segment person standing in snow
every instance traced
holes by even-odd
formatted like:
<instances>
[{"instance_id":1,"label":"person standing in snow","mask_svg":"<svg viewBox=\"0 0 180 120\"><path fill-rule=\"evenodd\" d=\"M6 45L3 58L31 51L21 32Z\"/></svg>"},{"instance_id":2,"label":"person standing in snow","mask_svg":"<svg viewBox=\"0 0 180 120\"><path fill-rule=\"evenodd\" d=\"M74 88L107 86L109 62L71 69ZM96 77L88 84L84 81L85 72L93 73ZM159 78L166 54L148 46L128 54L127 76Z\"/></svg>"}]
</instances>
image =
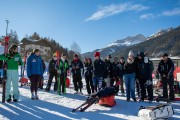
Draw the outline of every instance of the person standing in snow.
<instances>
[{"instance_id":1,"label":"person standing in snow","mask_svg":"<svg viewBox=\"0 0 180 120\"><path fill-rule=\"evenodd\" d=\"M166 53L162 55L162 59L159 64L158 67L158 71L160 74L162 79L163 91L163 96L164 98L168 98L168 94L167 85L168 84L170 92L169 90L169 96L170 100L174 101L175 100L174 91L174 74L173 76L174 69L174 65L173 61L169 58L167 53Z\"/></svg>"},{"instance_id":2,"label":"person standing in snow","mask_svg":"<svg viewBox=\"0 0 180 120\"><path fill-rule=\"evenodd\" d=\"M83 65L81 61L80 62L79 58L77 54L74 54L74 58L72 62L71 63L72 70L71 70L73 78L74 90L76 91L75 94L79 93L78 92L79 89L81 94L82 94L82 90L83 84L82 83L83 69Z\"/></svg>"},{"instance_id":3,"label":"person standing in snow","mask_svg":"<svg viewBox=\"0 0 180 120\"><path fill-rule=\"evenodd\" d=\"M125 61L123 57L122 58L121 56L120 61L118 65L119 69L119 76L121 89L121 94L124 95L124 81L123 77L125 73L124 68Z\"/></svg>"},{"instance_id":4,"label":"person standing in snow","mask_svg":"<svg viewBox=\"0 0 180 120\"><path fill-rule=\"evenodd\" d=\"M137 77L139 81L140 89L140 100L138 101L144 101L144 100L146 97L146 90L147 88L148 95L148 99L149 101L153 101L153 91L152 86L153 88L152 83L152 70L150 62L146 56L145 56L143 52L139 52L138 54L138 58L137 73Z\"/></svg>"},{"instance_id":5,"label":"person standing in snow","mask_svg":"<svg viewBox=\"0 0 180 120\"><path fill-rule=\"evenodd\" d=\"M91 58L86 58L84 64L85 78L86 82L86 86L88 94L89 95L92 93L94 93L94 89L92 77L93 75L93 67Z\"/></svg>"},{"instance_id":6,"label":"person standing in snow","mask_svg":"<svg viewBox=\"0 0 180 120\"><path fill-rule=\"evenodd\" d=\"M55 52L53 55L53 58L50 60L49 65L49 69L48 67L49 72L49 76L48 83L45 89L45 91L49 92L50 90L53 78L55 77L54 91L57 91L58 82L57 79L57 66L56 68L57 62L57 56Z\"/></svg>"},{"instance_id":7,"label":"person standing in snow","mask_svg":"<svg viewBox=\"0 0 180 120\"><path fill-rule=\"evenodd\" d=\"M60 61L59 62L59 67L58 65L59 71L58 72L60 76L60 86L57 86L61 88L60 89L61 93L59 94L63 93L61 94L66 94L66 89L65 91L66 87L65 84L67 76L67 72L69 68L69 64L66 57L66 54L62 54L61 57Z\"/></svg>"},{"instance_id":8,"label":"person standing in snow","mask_svg":"<svg viewBox=\"0 0 180 120\"><path fill-rule=\"evenodd\" d=\"M101 90L102 86L103 78L105 71L106 67L105 69L105 64L104 63L100 58L100 52L95 52L94 56L95 58L94 65L93 63L94 67L92 68L94 68L93 72L94 70L93 79L94 88L95 92L97 92ZM97 89L98 87L98 91Z\"/></svg>"},{"instance_id":9,"label":"person standing in snow","mask_svg":"<svg viewBox=\"0 0 180 120\"><path fill-rule=\"evenodd\" d=\"M128 55L128 57L127 61L124 66L125 73L124 77L126 89L127 101L130 101L130 96L134 101L135 102L136 102L135 91L135 78L137 70L137 62L134 56L134 54L131 50Z\"/></svg>"},{"instance_id":10,"label":"person standing in snow","mask_svg":"<svg viewBox=\"0 0 180 120\"><path fill-rule=\"evenodd\" d=\"M19 74L18 71L18 66L23 64L20 54L18 52L18 46L16 45L12 45L10 48L8 53L6 57L5 58L4 54L0 55L0 60L7 60L7 75L6 90L6 100L7 102L11 102L12 98L11 97L11 89L13 94L13 101L16 102L19 100L19 96L18 83L19 79L18 81ZM12 89L11 88L11 82L12 84Z\"/></svg>"},{"instance_id":11,"label":"person standing in snow","mask_svg":"<svg viewBox=\"0 0 180 120\"><path fill-rule=\"evenodd\" d=\"M27 75L31 82L31 88L30 86L31 92L31 99L39 99L37 94L39 82L43 75L43 61L40 55L40 50L36 49L34 49L32 53L30 55L27 60Z\"/></svg>"}]
</instances>

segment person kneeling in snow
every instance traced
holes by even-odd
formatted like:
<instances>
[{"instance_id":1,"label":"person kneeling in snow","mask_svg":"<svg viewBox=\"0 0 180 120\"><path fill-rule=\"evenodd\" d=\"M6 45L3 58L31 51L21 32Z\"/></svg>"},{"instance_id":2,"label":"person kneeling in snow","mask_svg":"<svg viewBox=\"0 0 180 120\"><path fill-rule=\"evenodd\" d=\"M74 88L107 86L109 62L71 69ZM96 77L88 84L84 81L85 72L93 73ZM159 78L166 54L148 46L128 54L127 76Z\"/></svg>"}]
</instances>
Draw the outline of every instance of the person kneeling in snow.
<instances>
[{"instance_id":1,"label":"person kneeling in snow","mask_svg":"<svg viewBox=\"0 0 180 120\"><path fill-rule=\"evenodd\" d=\"M99 100L98 104L103 106L112 107L116 104L115 99L114 101L115 98L114 97L117 93L119 90L119 86L120 82L118 81L115 86L109 87L107 87L100 91L96 93L92 94L91 93L91 97L95 98L99 98Z\"/></svg>"}]
</instances>

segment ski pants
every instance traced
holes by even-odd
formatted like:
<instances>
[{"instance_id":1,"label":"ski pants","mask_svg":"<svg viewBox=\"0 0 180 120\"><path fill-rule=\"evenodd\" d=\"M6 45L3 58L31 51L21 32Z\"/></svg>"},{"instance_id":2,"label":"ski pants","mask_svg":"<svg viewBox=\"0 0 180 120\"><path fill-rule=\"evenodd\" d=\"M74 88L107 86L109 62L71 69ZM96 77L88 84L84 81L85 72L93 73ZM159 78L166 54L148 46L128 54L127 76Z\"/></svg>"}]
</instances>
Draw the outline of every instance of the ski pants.
<instances>
[{"instance_id":1,"label":"ski pants","mask_svg":"<svg viewBox=\"0 0 180 120\"><path fill-rule=\"evenodd\" d=\"M58 90L57 89L58 84L57 77L57 72L53 72L55 73L49 73L49 78L48 83L46 89L47 90L49 91L50 90L53 78L55 77L54 91Z\"/></svg>"},{"instance_id":2,"label":"ski pants","mask_svg":"<svg viewBox=\"0 0 180 120\"><path fill-rule=\"evenodd\" d=\"M19 82L18 78L19 72L18 74L18 70L7 70L7 75L6 90L6 100L9 99L10 99L11 93L11 83L12 85L12 93L14 97L14 99L17 99L18 101L19 97L18 82Z\"/></svg>"},{"instance_id":3,"label":"ski pants","mask_svg":"<svg viewBox=\"0 0 180 120\"><path fill-rule=\"evenodd\" d=\"M94 93L94 87L92 77L92 75L87 75L86 77L85 75L86 85L86 86L88 94Z\"/></svg>"},{"instance_id":4,"label":"ski pants","mask_svg":"<svg viewBox=\"0 0 180 120\"><path fill-rule=\"evenodd\" d=\"M82 87L83 87L81 74L73 74L73 78L74 90L77 91L80 89L80 93L82 89Z\"/></svg>"},{"instance_id":5,"label":"ski pants","mask_svg":"<svg viewBox=\"0 0 180 120\"><path fill-rule=\"evenodd\" d=\"M94 90L97 92L100 91L102 87L103 79L102 77L95 77L93 78ZM98 91L97 91L97 87L98 87Z\"/></svg>"},{"instance_id":6,"label":"ski pants","mask_svg":"<svg viewBox=\"0 0 180 120\"><path fill-rule=\"evenodd\" d=\"M172 100L174 100L175 96L174 98L174 79L172 78L166 79L168 78L162 78L163 90L163 96L164 98L168 98L168 94L167 85L169 85L169 98Z\"/></svg>"},{"instance_id":7,"label":"ski pants","mask_svg":"<svg viewBox=\"0 0 180 120\"><path fill-rule=\"evenodd\" d=\"M60 74L60 86L57 86L61 88L59 88L62 93L65 93L65 88L66 88L65 84L66 80L66 76L64 74Z\"/></svg>"},{"instance_id":8,"label":"ski pants","mask_svg":"<svg viewBox=\"0 0 180 120\"><path fill-rule=\"evenodd\" d=\"M30 78L31 83L30 90L31 88L31 93L35 92L36 94L38 89L39 83L40 79L41 81L42 76L40 75L32 75Z\"/></svg>"}]
</instances>

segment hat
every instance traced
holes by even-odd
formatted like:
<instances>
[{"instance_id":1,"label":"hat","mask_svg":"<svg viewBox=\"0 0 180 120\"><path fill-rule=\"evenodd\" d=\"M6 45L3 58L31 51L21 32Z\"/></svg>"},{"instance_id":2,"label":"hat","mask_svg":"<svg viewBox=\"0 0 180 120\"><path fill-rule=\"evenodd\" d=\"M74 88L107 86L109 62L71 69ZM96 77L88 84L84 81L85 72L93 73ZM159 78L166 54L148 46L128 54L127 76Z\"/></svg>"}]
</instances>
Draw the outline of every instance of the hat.
<instances>
[{"instance_id":1,"label":"hat","mask_svg":"<svg viewBox=\"0 0 180 120\"><path fill-rule=\"evenodd\" d=\"M94 57L100 57L100 52L95 52Z\"/></svg>"},{"instance_id":2,"label":"hat","mask_svg":"<svg viewBox=\"0 0 180 120\"><path fill-rule=\"evenodd\" d=\"M128 55L129 57L130 55L134 56L134 52L132 51L130 51Z\"/></svg>"},{"instance_id":3,"label":"hat","mask_svg":"<svg viewBox=\"0 0 180 120\"><path fill-rule=\"evenodd\" d=\"M162 57L166 57L164 56L168 57L168 54L166 53L165 52L162 56Z\"/></svg>"},{"instance_id":4,"label":"hat","mask_svg":"<svg viewBox=\"0 0 180 120\"><path fill-rule=\"evenodd\" d=\"M78 57L78 54L74 54L74 57Z\"/></svg>"},{"instance_id":5,"label":"hat","mask_svg":"<svg viewBox=\"0 0 180 120\"><path fill-rule=\"evenodd\" d=\"M66 56L66 54L64 53L60 56Z\"/></svg>"},{"instance_id":6,"label":"hat","mask_svg":"<svg viewBox=\"0 0 180 120\"><path fill-rule=\"evenodd\" d=\"M140 52L139 51L138 56L143 57L145 56L144 53L145 52Z\"/></svg>"},{"instance_id":7,"label":"hat","mask_svg":"<svg viewBox=\"0 0 180 120\"><path fill-rule=\"evenodd\" d=\"M53 55L53 57L57 57L57 53L55 52Z\"/></svg>"},{"instance_id":8,"label":"hat","mask_svg":"<svg viewBox=\"0 0 180 120\"><path fill-rule=\"evenodd\" d=\"M120 57L120 59L124 59L124 57Z\"/></svg>"},{"instance_id":9,"label":"hat","mask_svg":"<svg viewBox=\"0 0 180 120\"><path fill-rule=\"evenodd\" d=\"M106 57L111 59L112 58L111 55L109 55Z\"/></svg>"}]
</instances>

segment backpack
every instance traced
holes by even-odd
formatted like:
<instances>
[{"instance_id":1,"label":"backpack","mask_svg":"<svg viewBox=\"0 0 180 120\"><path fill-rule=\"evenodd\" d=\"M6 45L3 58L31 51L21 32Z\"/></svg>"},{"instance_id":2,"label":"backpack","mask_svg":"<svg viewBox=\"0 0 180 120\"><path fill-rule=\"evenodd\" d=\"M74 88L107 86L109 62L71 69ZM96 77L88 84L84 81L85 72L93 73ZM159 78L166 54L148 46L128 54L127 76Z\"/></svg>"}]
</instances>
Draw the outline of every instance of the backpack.
<instances>
[{"instance_id":1,"label":"backpack","mask_svg":"<svg viewBox=\"0 0 180 120\"><path fill-rule=\"evenodd\" d=\"M153 106L145 107L141 106L139 112L138 111L138 116L142 118L143 119L151 120L162 119L166 119L172 117L174 115L174 111L171 105L167 104L162 104L157 106Z\"/></svg>"}]
</instances>

